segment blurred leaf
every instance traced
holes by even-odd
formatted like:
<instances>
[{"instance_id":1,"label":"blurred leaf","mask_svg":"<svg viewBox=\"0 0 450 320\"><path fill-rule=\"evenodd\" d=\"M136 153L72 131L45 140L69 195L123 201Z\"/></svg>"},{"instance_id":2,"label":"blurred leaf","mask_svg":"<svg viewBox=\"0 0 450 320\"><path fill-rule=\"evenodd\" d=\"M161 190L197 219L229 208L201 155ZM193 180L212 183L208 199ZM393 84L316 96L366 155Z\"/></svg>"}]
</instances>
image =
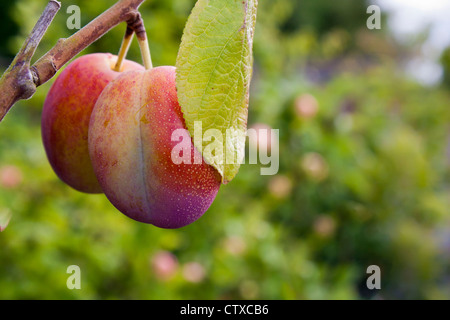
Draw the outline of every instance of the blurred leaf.
<instances>
[{"instance_id":1,"label":"blurred leaf","mask_svg":"<svg viewBox=\"0 0 450 320\"><path fill-rule=\"evenodd\" d=\"M12 216L11 212L7 209L0 209L0 232L2 232L5 230L9 223Z\"/></svg>"}]
</instances>

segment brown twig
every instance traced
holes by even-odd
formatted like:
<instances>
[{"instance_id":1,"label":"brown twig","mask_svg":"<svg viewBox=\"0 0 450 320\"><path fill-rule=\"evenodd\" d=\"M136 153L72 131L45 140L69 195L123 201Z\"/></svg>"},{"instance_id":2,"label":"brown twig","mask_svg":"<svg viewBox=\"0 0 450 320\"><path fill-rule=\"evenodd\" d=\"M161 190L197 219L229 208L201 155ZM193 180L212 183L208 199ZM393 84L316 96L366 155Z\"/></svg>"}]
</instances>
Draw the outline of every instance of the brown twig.
<instances>
[{"instance_id":1,"label":"brown twig","mask_svg":"<svg viewBox=\"0 0 450 320\"><path fill-rule=\"evenodd\" d=\"M30 62L34 54L36 49L45 33L61 6L59 2L53 0L49 2L40 18L13 61L0 80L0 121L1 121L10 108L17 100L30 98L35 93L36 89L34 82L33 74L30 68Z\"/></svg>"},{"instance_id":2,"label":"brown twig","mask_svg":"<svg viewBox=\"0 0 450 320\"><path fill-rule=\"evenodd\" d=\"M80 52L98 39L118 24L125 21L134 21L140 15L137 9L145 0L120 0L113 6L80 30L67 39L60 39L54 47L42 57L31 67L30 62L39 43L60 7L59 1L54 0L50 0L46 8L40 18L35 27L9 68L5 72L0 80L0 122L13 105L18 101L24 99L29 99L35 92L37 87L43 84L53 77L59 69Z\"/></svg>"}]
</instances>

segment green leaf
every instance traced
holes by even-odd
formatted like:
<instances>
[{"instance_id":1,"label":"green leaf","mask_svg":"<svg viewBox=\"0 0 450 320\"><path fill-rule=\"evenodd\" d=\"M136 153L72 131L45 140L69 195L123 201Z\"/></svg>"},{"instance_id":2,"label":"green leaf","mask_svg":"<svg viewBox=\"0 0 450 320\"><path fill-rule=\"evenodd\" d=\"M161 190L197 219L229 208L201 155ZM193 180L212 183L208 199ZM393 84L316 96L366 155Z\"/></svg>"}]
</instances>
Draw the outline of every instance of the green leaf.
<instances>
[{"instance_id":1,"label":"green leaf","mask_svg":"<svg viewBox=\"0 0 450 320\"><path fill-rule=\"evenodd\" d=\"M258 0L199 0L189 18L185 28L176 64L177 70L177 85L178 97L187 127L196 148L202 152L205 161L216 168L222 176L222 182L226 183L232 180L237 173L245 154L245 141L248 115L249 89L252 74L253 54L252 50ZM195 127L196 123L201 125L201 131Z\"/></svg>"}]
</instances>

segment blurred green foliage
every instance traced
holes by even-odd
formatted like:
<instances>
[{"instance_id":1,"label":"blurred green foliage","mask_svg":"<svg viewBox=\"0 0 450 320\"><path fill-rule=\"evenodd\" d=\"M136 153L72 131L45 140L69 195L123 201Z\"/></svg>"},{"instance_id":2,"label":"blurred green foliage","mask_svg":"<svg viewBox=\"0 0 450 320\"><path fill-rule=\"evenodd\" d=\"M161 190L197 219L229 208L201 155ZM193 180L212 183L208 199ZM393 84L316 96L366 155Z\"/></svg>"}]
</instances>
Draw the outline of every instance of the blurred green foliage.
<instances>
[{"instance_id":1,"label":"blurred green foliage","mask_svg":"<svg viewBox=\"0 0 450 320\"><path fill-rule=\"evenodd\" d=\"M255 43L255 69L251 95L249 125L261 123L280 129L280 170L277 176L260 176L261 165L243 165L237 177L228 185L222 187L213 205L198 222L178 230L163 230L131 220L115 210L103 195L84 195L71 189L58 180L47 161L40 137L40 111L51 82L41 87L32 99L18 103L0 125L0 214L13 213L10 224L0 236L0 299L370 299L450 299L450 215L449 92L443 88L424 88L403 76L398 67L403 51L382 31L365 30L366 5L363 1L261 0ZM148 0L141 6L155 65L174 65L183 28L195 0ZM1 53L7 61L16 52L46 4L45 0L20 0L11 3L1 24L11 30L0 39ZM83 26L109 6L106 1L62 0L63 6L38 50L37 57L51 48L59 38L73 34L66 26L68 4L80 5ZM113 30L83 52L117 52L125 29L124 24ZM375 264L382 269L382 290L366 289L367 266ZM79 265L82 273L81 290L68 290L66 268L71 265ZM135 41L128 58L140 62L138 46Z\"/></svg>"}]
</instances>

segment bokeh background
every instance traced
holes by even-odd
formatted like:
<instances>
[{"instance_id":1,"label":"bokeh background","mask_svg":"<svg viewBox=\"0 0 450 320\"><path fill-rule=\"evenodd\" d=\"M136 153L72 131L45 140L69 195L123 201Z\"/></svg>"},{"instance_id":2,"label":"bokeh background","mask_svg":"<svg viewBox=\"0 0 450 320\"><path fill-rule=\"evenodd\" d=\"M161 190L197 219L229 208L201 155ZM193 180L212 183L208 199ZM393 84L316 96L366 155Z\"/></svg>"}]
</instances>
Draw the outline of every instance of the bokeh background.
<instances>
[{"instance_id":1,"label":"bokeh background","mask_svg":"<svg viewBox=\"0 0 450 320\"><path fill-rule=\"evenodd\" d=\"M367 2L360 0L260 0L254 52L255 60L248 126L268 126L280 130L280 170L276 176L260 176L261 165L243 165L235 179L221 189L213 205L198 222L178 230L165 230L133 221L117 211L103 195L87 195L76 192L59 181L48 163L40 137L40 118L43 102L52 82L41 87L32 99L18 103L0 125L0 216L13 215L9 225L0 235L0 299L450 299L450 70L449 29L434 23L447 20L450 13L449 1L387 1ZM141 6L155 65L174 65L184 26L195 0L148 0ZM46 0L0 1L0 69L6 69L45 6ZM69 36L74 32L66 28L67 7L73 3L81 7L82 27L111 5L114 1L63 0L61 9L39 48L36 57L48 51L59 38ZM125 27L120 25L82 53L118 51ZM368 5L379 4L383 14L381 30L369 30L366 26ZM69 290L66 286L68 265L78 265L81 269L81 290ZM381 290L367 290L368 265L378 265L381 269ZM128 58L141 62L138 47L134 41Z\"/></svg>"}]
</instances>

